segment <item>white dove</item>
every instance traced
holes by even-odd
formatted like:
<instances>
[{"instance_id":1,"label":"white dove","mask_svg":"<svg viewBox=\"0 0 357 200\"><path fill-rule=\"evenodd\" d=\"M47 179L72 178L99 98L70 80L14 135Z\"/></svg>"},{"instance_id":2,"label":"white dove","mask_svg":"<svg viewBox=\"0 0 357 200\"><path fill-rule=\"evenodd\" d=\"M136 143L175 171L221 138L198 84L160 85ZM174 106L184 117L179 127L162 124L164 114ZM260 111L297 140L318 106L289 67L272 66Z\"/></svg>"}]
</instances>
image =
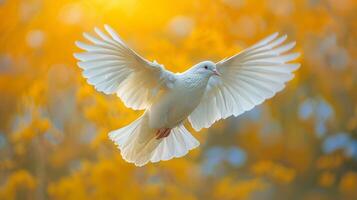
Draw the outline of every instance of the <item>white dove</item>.
<instances>
[{"instance_id":1,"label":"white dove","mask_svg":"<svg viewBox=\"0 0 357 200\"><path fill-rule=\"evenodd\" d=\"M224 119L230 116L237 116L270 98L283 89L286 82L293 78L292 72L301 66L297 63L286 63L295 59L300 55L296 53L284 54L295 46L295 42L283 44L286 39L286 35L280 37L275 33L247 49L229 58L224 59L216 63L209 61L200 62L183 73L172 73L156 62L151 62L142 57L127 46L111 27L105 25L106 34L96 27L95 31L99 37L94 37L84 32L84 37L92 43L91 45L76 41L76 45L87 52L73 54L79 60L78 64L89 84L94 86L97 90L109 94L116 93L126 106L135 110L145 110L144 114L129 125L109 133L109 137L119 147L123 159L138 166L142 166L149 162L157 162L183 156L190 150L197 147L199 143L184 126L183 122L187 119L196 131L209 127L219 119Z\"/></svg>"}]
</instances>

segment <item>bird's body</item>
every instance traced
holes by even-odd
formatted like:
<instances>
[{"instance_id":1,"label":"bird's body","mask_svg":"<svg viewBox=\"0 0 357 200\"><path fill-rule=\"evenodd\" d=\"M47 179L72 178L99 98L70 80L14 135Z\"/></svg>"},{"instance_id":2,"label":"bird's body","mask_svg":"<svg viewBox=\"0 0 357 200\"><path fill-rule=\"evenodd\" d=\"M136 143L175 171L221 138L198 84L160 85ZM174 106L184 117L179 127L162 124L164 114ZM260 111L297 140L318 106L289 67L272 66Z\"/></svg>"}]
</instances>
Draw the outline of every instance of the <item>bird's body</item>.
<instances>
[{"instance_id":1,"label":"bird's body","mask_svg":"<svg viewBox=\"0 0 357 200\"><path fill-rule=\"evenodd\" d=\"M97 90L109 94L116 93L127 107L137 110L145 110L144 114L132 123L120 129L110 132L109 136L118 146L124 159L138 166L142 166L149 162L156 162L182 156L200 144L182 124L187 119L195 130L210 127L215 121L232 116L237 116L268 99L284 88L286 82L293 78L292 72L298 68L300 64L292 63L287 63L299 57L297 53L284 54L295 46L294 42L282 45L287 36L278 37L277 32L240 53L216 63L209 61L200 62L183 73L175 74L167 70L160 64L148 61L129 48L109 26L104 26L109 35L96 28L95 31L100 38L94 37L88 34L83 34L93 45L77 42L77 46L87 51L74 56L81 61L77 64L84 70L83 75Z\"/></svg>"},{"instance_id":2,"label":"bird's body","mask_svg":"<svg viewBox=\"0 0 357 200\"><path fill-rule=\"evenodd\" d=\"M206 89L208 81L210 77L202 77L197 74L187 71L181 74L176 74L176 79L170 89L165 91L161 94L154 100L152 105L147 109L149 117L149 123L150 127L158 129L163 128L172 128L183 122L192 112L197 106L200 102L203 95Z\"/></svg>"}]
</instances>

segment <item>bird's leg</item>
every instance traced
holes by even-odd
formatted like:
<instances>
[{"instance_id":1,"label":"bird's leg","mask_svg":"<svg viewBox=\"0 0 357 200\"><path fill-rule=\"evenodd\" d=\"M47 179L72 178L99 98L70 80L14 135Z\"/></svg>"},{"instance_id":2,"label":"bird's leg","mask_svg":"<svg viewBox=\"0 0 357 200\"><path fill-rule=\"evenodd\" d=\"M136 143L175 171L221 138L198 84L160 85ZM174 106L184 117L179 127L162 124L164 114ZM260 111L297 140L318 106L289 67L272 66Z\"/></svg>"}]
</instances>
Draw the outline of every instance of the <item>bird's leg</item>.
<instances>
[{"instance_id":1,"label":"bird's leg","mask_svg":"<svg viewBox=\"0 0 357 200\"><path fill-rule=\"evenodd\" d=\"M158 129L156 132L156 138L158 139L163 133L164 129Z\"/></svg>"},{"instance_id":2,"label":"bird's leg","mask_svg":"<svg viewBox=\"0 0 357 200\"><path fill-rule=\"evenodd\" d=\"M167 128L164 133L164 137L170 136L169 135L171 131L171 129L169 128Z\"/></svg>"},{"instance_id":3,"label":"bird's leg","mask_svg":"<svg viewBox=\"0 0 357 200\"><path fill-rule=\"evenodd\" d=\"M166 137L170 134L171 129L169 128L162 128L158 130L157 129L156 135L156 139L160 139Z\"/></svg>"},{"instance_id":4,"label":"bird's leg","mask_svg":"<svg viewBox=\"0 0 357 200\"><path fill-rule=\"evenodd\" d=\"M159 129L156 134L157 138L156 136L156 139L160 139L168 136L168 135L170 131L170 129L166 128L161 128L163 129Z\"/></svg>"}]
</instances>

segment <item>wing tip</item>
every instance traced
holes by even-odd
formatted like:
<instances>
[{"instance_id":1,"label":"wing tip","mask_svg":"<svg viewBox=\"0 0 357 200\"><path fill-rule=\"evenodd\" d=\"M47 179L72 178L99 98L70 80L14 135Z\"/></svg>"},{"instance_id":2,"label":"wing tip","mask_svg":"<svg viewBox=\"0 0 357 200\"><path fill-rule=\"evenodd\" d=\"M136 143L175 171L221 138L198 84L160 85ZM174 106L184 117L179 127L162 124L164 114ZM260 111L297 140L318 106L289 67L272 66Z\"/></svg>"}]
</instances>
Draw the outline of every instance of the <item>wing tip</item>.
<instances>
[{"instance_id":1,"label":"wing tip","mask_svg":"<svg viewBox=\"0 0 357 200\"><path fill-rule=\"evenodd\" d=\"M108 29L112 29L110 25L106 24L104 24L104 28L107 30Z\"/></svg>"},{"instance_id":2,"label":"wing tip","mask_svg":"<svg viewBox=\"0 0 357 200\"><path fill-rule=\"evenodd\" d=\"M75 46L81 49L85 50L83 47L83 43L82 42L77 40L77 41L74 42Z\"/></svg>"},{"instance_id":3,"label":"wing tip","mask_svg":"<svg viewBox=\"0 0 357 200\"><path fill-rule=\"evenodd\" d=\"M299 52L295 52L294 54L293 52L294 58L295 56L294 60L300 57L301 55L301 53Z\"/></svg>"},{"instance_id":4,"label":"wing tip","mask_svg":"<svg viewBox=\"0 0 357 200\"><path fill-rule=\"evenodd\" d=\"M82 61L78 62L77 61L77 66L82 69L85 70L86 69L85 66L84 66Z\"/></svg>"},{"instance_id":5,"label":"wing tip","mask_svg":"<svg viewBox=\"0 0 357 200\"><path fill-rule=\"evenodd\" d=\"M270 35L272 38L275 38L279 35L281 34L277 31L273 33Z\"/></svg>"},{"instance_id":6,"label":"wing tip","mask_svg":"<svg viewBox=\"0 0 357 200\"><path fill-rule=\"evenodd\" d=\"M79 60L80 60L80 53L73 53L73 57Z\"/></svg>"},{"instance_id":7,"label":"wing tip","mask_svg":"<svg viewBox=\"0 0 357 200\"><path fill-rule=\"evenodd\" d=\"M296 41L290 41L292 42L288 42L288 43L284 45L287 46L285 53L286 52L287 52L294 48L296 45Z\"/></svg>"},{"instance_id":8,"label":"wing tip","mask_svg":"<svg viewBox=\"0 0 357 200\"><path fill-rule=\"evenodd\" d=\"M301 67L301 64L299 63L291 63L290 66L290 73L291 73L297 70Z\"/></svg>"},{"instance_id":9,"label":"wing tip","mask_svg":"<svg viewBox=\"0 0 357 200\"><path fill-rule=\"evenodd\" d=\"M293 61L300 57L301 53L299 52L293 52L288 54L282 55L282 56L286 58L285 62L283 63L290 63L288 62Z\"/></svg>"},{"instance_id":10,"label":"wing tip","mask_svg":"<svg viewBox=\"0 0 357 200\"><path fill-rule=\"evenodd\" d=\"M91 38L92 37L89 33L85 32L82 33L84 34L82 34L84 38L85 38L90 41L92 41Z\"/></svg>"}]
</instances>

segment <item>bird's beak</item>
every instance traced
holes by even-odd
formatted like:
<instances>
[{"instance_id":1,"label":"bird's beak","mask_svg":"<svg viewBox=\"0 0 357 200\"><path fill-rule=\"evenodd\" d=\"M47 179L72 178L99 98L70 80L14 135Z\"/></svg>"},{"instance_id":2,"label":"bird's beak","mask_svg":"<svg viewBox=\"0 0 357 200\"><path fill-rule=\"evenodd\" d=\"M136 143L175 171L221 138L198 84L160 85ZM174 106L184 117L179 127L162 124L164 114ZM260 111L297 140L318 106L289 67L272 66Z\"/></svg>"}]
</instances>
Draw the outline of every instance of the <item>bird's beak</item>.
<instances>
[{"instance_id":1,"label":"bird's beak","mask_svg":"<svg viewBox=\"0 0 357 200\"><path fill-rule=\"evenodd\" d=\"M221 76L221 75L216 69L214 70L213 71L214 75Z\"/></svg>"}]
</instances>

